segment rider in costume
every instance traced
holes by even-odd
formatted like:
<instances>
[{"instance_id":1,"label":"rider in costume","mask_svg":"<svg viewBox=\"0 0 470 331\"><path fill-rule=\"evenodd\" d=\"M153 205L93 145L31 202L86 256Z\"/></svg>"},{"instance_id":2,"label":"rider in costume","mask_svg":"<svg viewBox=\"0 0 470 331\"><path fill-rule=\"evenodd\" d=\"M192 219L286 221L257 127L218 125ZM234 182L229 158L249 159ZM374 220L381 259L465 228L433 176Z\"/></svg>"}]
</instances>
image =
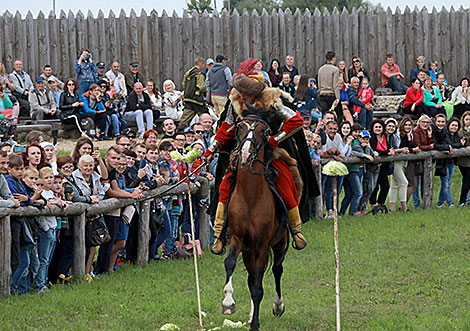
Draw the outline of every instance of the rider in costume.
<instances>
[{"instance_id":1,"label":"rider in costume","mask_svg":"<svg viewBox=\"0 0 470 331\"><path fill-rule=\"evenodd\" d=\"M278 178L276 182L276 187L287 208L289 225L294 242L294 248L301 250L306 246L307 242L301 232L301 218L299 213L298 200L298 196L293 178L288 166L282 159L272 160L270 165L276 169L278 173ZM256 99L260 96L266 86L263 82L265 78L252 71L254 64L258 61L255 59L247 59L241 66L237 74L233 79L233 86L242 96L244 102L251 104L255 103ZM285 106L275 106L270 110L274 112L277 122L281 123L277 134L270 137L268 141L273 148L276 148L280 142L288 138L302 128L303 120L299 113ZM222 254L224 251L225 240L221 236L225 221L225 206L230 194L231 181L233 174L229 166L225 175L219 187L219 196L214 226L215 240L211 250L214 254ZM204 157L210 160L212 154L220 150L221 147L232 142L235 137L235 129L238 118L233 106L229 104L226 117L219 129L212 144L207 150Z\"/></svg>"}]
</instances>

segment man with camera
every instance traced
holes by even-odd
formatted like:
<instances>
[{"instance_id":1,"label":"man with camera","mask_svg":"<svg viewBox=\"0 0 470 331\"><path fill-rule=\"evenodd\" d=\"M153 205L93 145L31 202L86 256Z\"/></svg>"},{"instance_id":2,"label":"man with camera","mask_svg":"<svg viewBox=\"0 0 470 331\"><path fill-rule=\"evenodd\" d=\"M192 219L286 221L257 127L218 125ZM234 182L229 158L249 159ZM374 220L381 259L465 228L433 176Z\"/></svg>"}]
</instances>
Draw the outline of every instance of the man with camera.
<instances>
[{"instance_id":1,"label":"man with camera","mask_svg":"<svg viewBox=\"0 0 470 331\"><path fill-rule=\"evenodd\" d=\"M80 95L88 91L91 84L96 84L97 80L98 69L96 65L93 61L91 52L87 49L83 49L80 56L76 62L75 67L75 72L77 75L77 80L80 86L78 92Z\"/></svg>"}]
</instances>

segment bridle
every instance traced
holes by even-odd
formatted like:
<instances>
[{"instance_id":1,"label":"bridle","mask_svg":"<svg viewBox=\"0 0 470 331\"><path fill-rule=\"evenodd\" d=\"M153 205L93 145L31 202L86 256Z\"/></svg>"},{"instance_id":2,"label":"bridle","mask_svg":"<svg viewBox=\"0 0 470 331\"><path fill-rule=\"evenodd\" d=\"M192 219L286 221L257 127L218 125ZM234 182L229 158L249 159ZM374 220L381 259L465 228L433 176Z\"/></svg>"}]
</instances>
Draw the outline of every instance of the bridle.
<instances>
[{"instance_id":1,"label":"bridle","mask_svg":"<svg viewBox=\"0 0 470 331\"><path fill-rule=\"evenodd\" d=\"M271 134L271 130L266 122L256 115L250 114L244 118L237 124L236 135L238 154L238 162L240 167L249 166L251 173L255 175L265 175L268 169L269 164L271 160L266 161L259 159L259 154L263 148L265 148L268 139ZM246 142L251 142L250 153L246 161L242 163L242 148ZM260 162L263 166L263 172L256 172L252 169L254 161ZM263 125L264 127L260 138L256 139L255 130L259 125ZM240 133L242 126L246 126L248 130L243 137L240 137Z\"/></svg>"}]
</instances>

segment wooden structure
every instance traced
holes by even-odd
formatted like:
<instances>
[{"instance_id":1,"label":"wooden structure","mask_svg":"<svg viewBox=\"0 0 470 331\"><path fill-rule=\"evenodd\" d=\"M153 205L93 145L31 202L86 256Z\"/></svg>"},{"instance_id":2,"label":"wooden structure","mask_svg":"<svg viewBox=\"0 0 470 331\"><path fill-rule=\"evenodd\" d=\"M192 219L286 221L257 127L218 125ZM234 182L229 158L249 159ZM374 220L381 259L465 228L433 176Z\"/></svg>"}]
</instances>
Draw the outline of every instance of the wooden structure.
<instances>
[{"instance_id":1,"label":"wooden structure","mask_svg":"<svg viewBox=\"0 0 470 331\"><path fill-rule=\"evenodd\" d=\"M322 11L278 10L247 13L247 11L230 13L224 10L211 16L207 13L190 15L186 12L180 17L174 11L170 16L164 9L161 13L141 11L139 17L133 9L128 14L121 10L118 15L111 10L106 18L102 10L95 16L89 11L85 16L80 10L76 13L61 11L58 17L52 12L47 16L41 11L35 19L30 12L24 18L18 12L13 15L7 11L0 18L0 59L11 73L14 58L21 58L25 65L24 69L33 77L38 76L46 63L52 65L56 75L63 79L74 76L74 65L81 48L89 48L93 54L94 61L105 61L108 70L112 61L120 61L122 71L127 71L128 62L138 60L145 77L154 79L160 88L164 80L172 79L180 89L184 71L193 66L194 60L198 56L215 58L220 53L229 57L228 65L232 70L248 57L260 58L268 71L271 59L277 58L283 63L286 55L291 54L295 56L295 64L301 72L314 75L324 62L324 53L330 49L336 52L338 61L344 59L349 66L353 55L359 55L370 73L373 88L378 87L380 80L380 67L385 61L386 54L391 53L395 55L396 61L409 81L409 72L415 65L415 57L424 55L427 61L437 60L450 83L456 85L462 77L469 75L468 58L470 54L470 12L463 9L420 9L404 9L369 11L363 9Z\"/></svg>"},{"instance_id":2,"label":"wooden structure","mask_svg":"<svg viewBox=\"0 0 470 331\"><path fill-rule=\"evenodd\" d=\"M0 208L0 298L10 295L10 290L11 272L10 268L11 260L11 243L10 220L10 216L45 216L49 215L60 216L64 215L73 217L74 245L74 254L73 271L75 277L83 277L85 274L85 228L86 216L106 213L112 210L126 206L138 201L134 199L117 199L113 198L104 200L94 205L82 203L75 203L71 205L65 211L56 206L52 206L52 212L47 209L38 209L34 207L6 208ZM140 200L141 214L138 226L138 242L137 263L140 265L148 264L150 231L149 229L150 215L150 199L164 195L181 194L187 193L187 185L184 183L165 193L168 186L163 186L144 193L145 198ZM206 208L200 206L199 217L199 238L203 249L209 248L210 232L210 228L209 217L206 213ZM196 185L191 184L191 190L194 194L197 190Z\"/></svg>"}]
</instances>

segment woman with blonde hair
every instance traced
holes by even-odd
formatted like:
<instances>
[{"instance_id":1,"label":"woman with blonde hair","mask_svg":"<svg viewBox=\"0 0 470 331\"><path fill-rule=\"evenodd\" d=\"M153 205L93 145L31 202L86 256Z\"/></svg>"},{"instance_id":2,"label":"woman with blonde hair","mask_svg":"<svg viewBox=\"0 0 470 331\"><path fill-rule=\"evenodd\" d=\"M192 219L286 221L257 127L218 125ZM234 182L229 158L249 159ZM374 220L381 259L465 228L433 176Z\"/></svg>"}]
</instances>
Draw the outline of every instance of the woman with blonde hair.
<instances>
[{"instance_id":1,"label":"woman with blonde hair","mask_svg":"<svg viewBox=\"0 0 470 331\"><path fill-rule=\"evenodd\" d=\"M348 76L349 81L354 77L358 77L360 80L360 86L364 77L369 79L370 82L370 80L367 70L365 69L362 61L360 57L355 55L352 59L352 63L349 69L348 70Z\"/></svg>"},{"instance_id":2,"label":"woman with blonde hair","mask_svg":"<svg viewBox=\"0 0 470 331\"><path fill-rule=\"evenodd\" d=\"M166 116L175 120L179 120L181 118L183 111L183 103L182 101L184 97L183 93L175 89L175 83L171 80L166 80L163 84L163 92L164 90L163 99L163 103L164 111Z\"/></svg>"}]
</instances>

